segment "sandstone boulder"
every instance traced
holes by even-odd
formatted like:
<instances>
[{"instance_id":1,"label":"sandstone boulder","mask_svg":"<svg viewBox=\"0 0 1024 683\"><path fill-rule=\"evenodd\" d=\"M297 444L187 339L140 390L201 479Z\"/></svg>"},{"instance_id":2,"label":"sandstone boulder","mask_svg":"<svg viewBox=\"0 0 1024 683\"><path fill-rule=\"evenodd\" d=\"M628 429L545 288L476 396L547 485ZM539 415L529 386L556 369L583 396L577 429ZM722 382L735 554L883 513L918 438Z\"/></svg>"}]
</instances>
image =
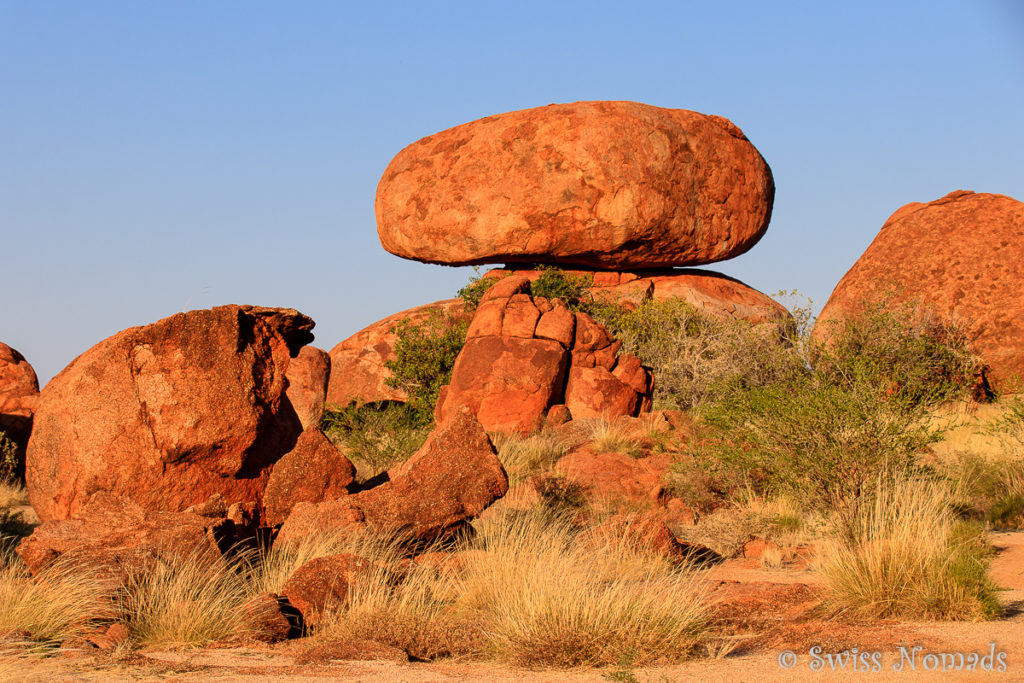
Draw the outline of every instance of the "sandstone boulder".
<instances>
[{"instance_id":1,"label":"sandstone boulder","mask_svg":"<svg viewBox=\"0 0 1024 683\"><path fill-rule=\"evenodd\" d=\"M403 258L454 265L524 262L575 264L612 269L693 265L728 259L749 250L768 228L775 188L769 166L740 130L725 118L631 102L606 101L559 104L491 116L425 137L402 150L390 163L377 187L376 210L379 237L385 249Z\"/></svg>"},{"instance_id":2,"label":"sandstone boulder","mask_svg":"<svg viewBox=\"0 0 1024 683\"><path fill-rule=\"evenodd\" d=\"M236 525L222 517L209 517L189 512L151 512L123 497L101 492L95 495L79 510L74 518L46 521L19 543L16 551L30 571L35 574L56 560L99 566L111 572L115 578L123 578L127 572L145 570L156 559L195 556L215 562L238 539Z\"/></svg>"},{"instance_id":3,"label":"sandstone boulder","mask_svg":"<svg viewBox=\"0 0 1024 683\"><path fill-rule=\"evenodd\" d=\"M340 497L348 494L347 488L355 479L355 468L349 460L316 426L305 429L290 452L281 457L273 467L263 497L264 523L271 526L283 523L296 503L303 502L315 503Z\"/></svg>"},{"instance_id":4,"label":"sandstone boulder","mask_svg":"<svg viewBox=\"0 0 1024 683\"><path fill-rule=\"evenodd\" d=\"M988 369L987 375L992 388L999 392L1024 391L1024 306L1020 291L1024 283L1024 204L1008 196L958 191L926 204L911 203L894 212L862 256L839 282L818 318L813 334L818 339L827 338L834 323L855 315L882 296L891 296L893 305L905 301L922 303L943 320L963 325L972 346Z\"/></svg>"},{"instance_id":5,"label":"sandstone boulder","mask_svg":"<svg viewBox=\"0 0 1024 683\"><path fill-rule=\"evenodd\" d=\"M39 390L38 379L33 368L18 351L0 342L0 428L16 445L21 460L31 431L33 413Z\"/></svg>"},{"instance_id":6,"label":"sandstone boulder","mask_svg":"<svg viewBox=\"0 0 1024 683\"><path fill-rule=\"evenodd\" d=\"M39 397L27 455L26 476L31 503L42 521L71 518L98 490L124 496L148 510L179 511L219 494L228 503L259 504L273 463L293 447L301 431L299 420L285 394L287 368L291 357L312 338L313 321L294 310L232 305L177 314L153 324L125 330L90 348L50 381Z\"/></svg>"},{"instance_id":7,"label":"sandstone boulder","mask_svg":"<svg viewBox=\"0 0 1024 683\"><path fill-rule=\"evenodd\" d=\"M391 372L385 367L385 363L395 359L394 348L397 338L395 330L404 319L413 324L420 324L428 320L431 315L452 316L461 319L469 319L462 299L449 299L405 310L372 324L336 345L330 352L330 374L326 396L327 405L345 406L354 401L359 404L381 401L405 401L408 397L404 391L386 386L386 380L391 377Z\"/></svg>"},{"instance_id":8,"label":"sandstone boulder","mask_svg":"<svg viewBox=\"0 0 1024 683\"><path fill-rule=\"evenodd\" d=\"M325 610L342 607L346 603L349 593L360 579L367 580L369 573L382 570L366 559L350 554L338 554L312 559L295 570L287 580L281 590L281 594L301 615L305 626L316 626Z\"/></svg>"},{"instance_id":9,"label":"sandstone boulder","mask_svg":"<svg viewBox=\"0 0 1024 683\"><path fill-rule=\"evenodd\" d=\"M508 491L507 476L486 433L467 407L450 415L436 427L422 447L409 460L388 472L387 481L362 492L325 502L296 504L280 530L275 543L292 543L309 534L377 532L394 533L410 541L431 541L460 528Z\"/></svg>"},{"instance_id":10,"label":"sandstone boulder","mask_svg":"<svg viewBox=\"0 0 1024 683\"><path fill-rule=\"evenodd\" d=\"M303 346L295 358L290 360L286 373L288 383L286 394L299 419L303 429L313 426L319 426L324 410L331 362L330 357L324 350L311 346Z\"/></svg>"},{"instance_id":11,"label":"sandstone boulder","mask_svg":"<svg viewBox=\"0 0 1024 683\"><path fill-rule=\"evenodd\" d=\"M555 467L555 471L569 481L582 487L589 499L598 503L631 500L656 503L662 489L664 476L668 468L668 458L663 454L637 458L621 453L596 453L585 447L560 458Z\"/></svg>"}]
</instances>

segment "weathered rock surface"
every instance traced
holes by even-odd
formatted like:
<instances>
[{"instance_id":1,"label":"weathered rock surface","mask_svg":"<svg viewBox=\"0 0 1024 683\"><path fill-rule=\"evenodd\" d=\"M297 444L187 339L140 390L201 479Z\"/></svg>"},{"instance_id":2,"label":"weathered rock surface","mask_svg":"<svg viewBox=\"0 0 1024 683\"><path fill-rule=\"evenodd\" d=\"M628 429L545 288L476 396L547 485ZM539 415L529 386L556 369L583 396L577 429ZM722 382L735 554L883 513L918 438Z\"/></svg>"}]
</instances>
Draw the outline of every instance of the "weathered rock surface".
<instances>
[{"instance_id":1,"label":"weathered rock surface","mask_svg":"<svg viewBox=\"0 0 1024 683\"><path fill-rule=\"evenodd\" d=\"M361 578L366 579L367 575L374 571L382 571L366 559L351 554L343 553L313 559L297 568L287 580L281 590L281 595L294 607L299 611L306 626L316 626L323 612L328 609L342 607L346 602L350 591Z\"/></svg>"},{"instance_id":2,"label":"weathered rock surface","mask_svg":"<svg viewBox=\"0 0 1024 683\"><path fill-rule=\"evenodd\" d=\"M222 517L209 517L189 512L151 512L127 499L103 492L93 496L74 518L46 521L18 544L17 552L33 575L58 559L106 568L120 577L125 572L148 568L156 558L188 557L194 555L214 561L236 541L236 528L232 522Z\"/></svg>"},{"instance_id":3,"label":"weathered rock surface","mask_svg":"<svg viewBox=\"0 0 1024 683\"><path fill-rule=\"evenodd\" d=\"M293 447L301 431L299 420L285 394L286 374L290 358L312 339L313 321L294 310L232 305L177 314L152 324L125 330L88 349L46 385L38 399L32 436L27 453L26 476L31 503L42 521L71 518L98 490L124 496L146 509L178 512L218 494L228 503L259 504L273 463Z\"/></svg>"},{"instance_id":4,"label":"weathered rock surface","mask_svg":"<svg viewBox=\"0 0 1024 683\"><path fill-rule=\"evenodd\" d=\"M39 391L38 379L34 370L21 353L5 344L0 342L0 428L17 446L22 456L31 431L32 419Z\"/></svg>"},{"instance_id":5,"label":"weathered rock surface","mask_svg":"<svg viewBox=\"0 0 1024 683\"><path fill-rule=\"evenodd\" d=\"M365 491L320 503L297 503L279 532L276 543L291 543L310 533L357 532L365 531L395 533L411 541L427 541L441 537L461 527L508 491L508 478L489 439L472 412L465 408L452 414L434 430L420 449L407 461L389 472L387 481Z\"/></svg>"},{"instance_id":6,"label":"weathered rock surface","mask_svg":"<svg viewBox=\"0 0 1024 683\"><path fill-rule=\"evenodd\" d=\"M324 410L331 363L330 358L326 351L312 346L304 346L295 357L290 360L286 373L288 383L286 394L304 429L310 426L319 426Z\"/></svg>"},{"instance_id":7,"label":"weathered rock surface","mask_svg":"<svg viewBox=\"0 0 1024 683\"><path fill-rule=\"evenodd\" d=\"M467 333L467 342L457 358L449 385L441 394L434 414L440 423L453 411L470 408L487 431L528 433L540 429L550 408L558 404L575 418L633 416L644 408L652 390L649 375L634 355L618 353L621 346L604 327L585 314L572 312L561 302L528 295L530 278L517 274L500 280L484 294Z\"/></svg>"},{"instance_id":8,"label":"weathered rock surface","mask_svg":"<svg viewBox=\"0 0 1024 683\"><path fill-rule=\"evenodd\" d=\"M462 299L451 299L428 304L399 312L372 324L336 345L330 352L330 374L325 403L343 407L354 401L359 404L381 401L405 401L408 397L406 392L386 386L386 380L392 376L384 363L395 359L394 346L397 339L395 330L402 320L407 320L412 324L420 324L429 319L432 313L436 314L468 318Z\"/></svg>"},{"instance_id":9,"label":"weathered rock surface","mask_svg":"<svg viewBox=\"0 0 1024 683\"><path fill-rule=\"evenodd\" d=\"M379 235L384 249L403 258L453 265L524 262L575 264L604 268L667 267L709 263L737 256L755 244L768 228L775 188L769 166L740 130L726 119L685 110L660 108L634 102L606 101L559 104L491 116L434 134L409 145L391 161L377 188L376 211Z\"/></svg>"},{"instance_id":10,"label":"weathered rock surface","mask_svg":"<svg viewBox=\"0 0 1024 683\"><path fill-rule=\"evenodd\" d=\"M1024 203L1007 196L957 191L929 203L911 203L894 212L871 244L839 283L817 319L814 334L817 339L827 338L834 323L855 315L880 297L890 295L894 304L905 301L920 302L944 320L963 325L972 346L988 369L987 376L994 391L1013 392L1024 390L1024 299L1020 296L1024 281Z\"/></svg>"},{"instance_id":11,"label":"weathered rock surface","mask_svg":"<svg viewBox=\"0 0 1024 683\"><path fill-rule=\"evenodd\" d=\"M668 458L663 454L637 458L621 453L596 453L585 446L559 459L554 470L569 481L583 487L588 498L595 501L614 502L624 500L644 500L656 503L663 486L663 478L668 468Z\"/></svg>"},{"instance_id":12,"label":"weathered rock surface","mask_svg":"<svg viewBox=\"0 0 1024 683\"><path fill-rule=\"evenodd\" d=\"M753 323L789 321L790 315L785 307L768 296L735 279L714 271L691 268L672 269L617 271L564 270L566 276L586 278L592 283L588 290L595 300L628 305L640 303L645 297L657 300L680 299L703 311L718 315L727 315ZM501 269L489 270L483 277L492 278L505 278L511 275L527 277L531 282L541 275L542 271L533 269Z\"/></svg>"},{"instance_id":13,"label":"weathered rock surface","mask_svg":"<svg viewBox=\"0 0 1024 683\"><path fill-rule=\"evenodd\" d=\"M355 479L355 469L349 459L314 425L304 430L293 449L282 457L273 467L263 496L264 522L271 526L283 523L296 503L303 502L315 503L340 497L348 494L347 488Z\"/></svg>"}]
</instances>

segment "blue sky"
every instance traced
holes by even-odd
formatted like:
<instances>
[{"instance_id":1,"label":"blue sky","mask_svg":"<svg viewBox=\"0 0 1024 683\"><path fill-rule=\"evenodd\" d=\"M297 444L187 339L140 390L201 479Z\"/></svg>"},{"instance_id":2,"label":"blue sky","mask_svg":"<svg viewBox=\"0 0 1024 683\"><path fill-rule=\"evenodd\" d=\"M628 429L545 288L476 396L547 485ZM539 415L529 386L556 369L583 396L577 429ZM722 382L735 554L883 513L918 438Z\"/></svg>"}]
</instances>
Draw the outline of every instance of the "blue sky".
<instances>
[{"instance_id":1,"label":"blue sky","mask_svg":"<svg viewBox=\"0 0 1024 683\"><path fill-rule=\"evenodd\" d=\"M374 320L408 307L452 296L473 271L406 262L383 251L377 240L373 210L376 183L394 153L422 136L487 115L557 102L620 98L726 116L743 129L771 165L778 189L772 223L764 239L743 257L710 266L766 292L798 288L819 307L891 213L909 201L930 201L958 188L1024 196L1024 2L638 2L392 3L199 1L0 1L0 340L24 352L44 382L85 349L126 327L151 322L178 311L234 303L295 307L317 320L317 345L327 349Z\"/></svg>"}]
</instances>

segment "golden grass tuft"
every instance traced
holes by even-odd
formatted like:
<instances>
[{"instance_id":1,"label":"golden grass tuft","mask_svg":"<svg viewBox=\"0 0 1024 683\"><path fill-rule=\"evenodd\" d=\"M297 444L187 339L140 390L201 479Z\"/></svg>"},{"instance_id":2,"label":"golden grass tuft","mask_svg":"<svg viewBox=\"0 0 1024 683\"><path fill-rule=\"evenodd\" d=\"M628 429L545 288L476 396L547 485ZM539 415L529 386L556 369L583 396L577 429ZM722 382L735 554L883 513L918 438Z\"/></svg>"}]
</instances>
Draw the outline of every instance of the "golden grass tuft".
<instances>
[{"instance_id":1,"label":"golden grass tuft","mask_svg":"<svg viewBox=\"0 0 1024 683\"><path fill-rule=\"evenodd\" d=\"M29 504L28 499L27 490L20 483L8 481L0 479L0 510L9 509Z\"/></svg>"},{"instance_id":2,"label":"golden grass tuft","mask_svg":"<svg viewBox=\"0 0 1024 683\"><path fill-rule=\"evenodd\" d=\"M543 472L551 468L559 458L565 454L567 450L565 443L555 435L549 432L541 432L524 438L513 434L495 437L498 456L509 477L510 485L514 485L537 473Z\"/></svg>"},{"instance_id":3,"label":"golden grass tuft","mask_svg":"<svg viewBox=\"0 0 1024 683\"><path fill-rule=\"evenodd\" d=\"M995 617L1000 613L993 586L987 575L988 562L984 545L977 531L956 519L948 503L950 496L948 488L936 482L902 479L879 485L872 499L861 505L848 534L833 539L824 549L821 569L830 590L832 607L838 612L860 618L912 618L970 620Z\"/></svg>"},{"instance_id":4,"label":"golden grass tuft","mask_svg":"<svg viewBox=\"0 0 1024 683\"><path fill-rule=\"evenodd\" d=\"M12 629L28 630L31 640L40 643L55 643L69 638L82 636L97 624L114 618L116 614L114 598L116 586L101 572L87 565L56 561L33 578L17 559L9 555L0 557L0 634Z\"/></svg>"},{"instance_id":5,"label":"golden grass tuft","mask_svg":"<svg viewBox=\"0 0 1024 683\"><path fill-rule=\"evenodd\" d=\"M153 566L129 574L122 589L122 609L132 639L138 646L177 648L197 647L245 635L246 627L242 606L251 593L239 565L197 554L165 558L154 560Z\"/></svg>"},{"instance_id":6,"label":"golden grass tuft","mask_svg":"<svg viewBox=\"0 0 1024 683\"><path fill-rule=\"evenodd\" d=\"M610 420L606 418L596 418L589 421L587 428L592 447L596 453L622 453L636 458L640 453L641 438L637 433L637 429L626 420Z\"/></svg>"}]
</instances>

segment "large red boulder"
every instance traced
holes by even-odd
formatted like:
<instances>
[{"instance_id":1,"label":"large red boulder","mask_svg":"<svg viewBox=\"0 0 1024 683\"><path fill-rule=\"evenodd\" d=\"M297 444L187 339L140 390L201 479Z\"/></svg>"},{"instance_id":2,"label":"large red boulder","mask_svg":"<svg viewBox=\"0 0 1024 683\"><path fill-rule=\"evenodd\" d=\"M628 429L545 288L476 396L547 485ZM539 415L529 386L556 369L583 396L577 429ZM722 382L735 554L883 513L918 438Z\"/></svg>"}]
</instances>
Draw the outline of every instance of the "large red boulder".
<instances>
[{"instance_id":1,"label":"large red boulder","mask_svg":"<svg viewBox=\"0 0 1024 683\"><path fill-rule=\"evenodd\" d=\"M987 377L993 389L1000 392L1024 391L1024 300L1020 294L1024 283L1024 203L1007 196L957 191L929 203L911 203L895 211L871 244L838 284L816 321L814 336L820 340L831 336L835 323L858 314L881 297L889 297L889 303L920 302L945 321L962 325L972 346L987 368Z\"/></svg>"},{"instance_id":2,"label":"large red boulder","mask_svg":"<svg viewBox=\"0 0 1024 683\"><path fill-rule=\"evenodd\" d=\"M314 346L304 346L289 363L286 375L288 382L286 394L304 429L313 426L319 426L324 410L331 362L328 353Z\"/></svg>"},{"instance_id":3,"label":"large red boulder","mask_svg":"<svg viewBox=\"0 0 1024 683\"><path fill-rule=\"evenodd\" d=\"M34 369L18 351L0 342L0 430L15 443L19 451L19 455L23 455L31 430L32 418L39 390L38 380Z\"/></svg>"},{"instance_id":4,"label":"large red boulder","mask_svg":"<svg viewBox=\"0 0 1024 683\"><path fill-rule=\"evenodd\" d=\"M293 449L280 458L273 467L263 497L264 512L263 521L271 526L283 523L297 502L315 503L340 497L348 494L348 487L355 480L355 468L349 459L314 425L304 430Z\"/></svg>"},{"instance_id":5,"label":"large red boulder","mask_svg":"<svg viewBox=\"0 0 1024 683\"><path fill-rule=\"evenodd\" d=\"M259 505L272 465L294 446L302 428L285 394L286 374L290 358L312 339L313 321L294 310L232 305L178 314L149 325L124 330L87 350L47 384L39 396L26 464L26 477L31 503L43 521L70 518L98 490L121 495L150 510L181 511L218 493L226 502Z\"/></svg>"},{"instance_id":6,"label":"large red boulder","mask_svg":"<svg viewBox=\"0 0 1024 683\"><path fill-rule=\"evenodd\" d=\"M491 116L431 135L406 147L390 163L377 187L376 210L379 237L386 251L418 261L455 265L522 262L576 264L611 269L692 265L732 258L752 248L768 228L775 187L768 165L740 130L727 119L685 110L661 108L634 102L604 101L552 105Z\"/></svg>"},{"instance_id":7,"label":"large red boulder","mask_svg":"<svg viewBox=\"0 0 1024 683\"><path fill-rule=\"evenodd\" d=\"M386 381L393 375L384 365L395 358L394 347L397 340L396 330L403 320L413 324L421 324L429 320L432 315L449 316L459 319L468 319L471 315L466 313L464 301L460 299L450 299L420 306L397 313L372 324L336 345L330 352L330 374L326 396L326 404L344 407L353 401L359 404L381 401L404 401L409 398L404 391L387 386Z\"/></svg>"},{"instance_id":8,"label":"large red boulder","mask_svg":"<svg viewBox=\"0 0 1024 683\"><path fill-rule=\"evenodd\" d=\"M507 476L486 433L470 411L464 407L438 425L421 448L407 461L389 472L387 481L360 493L320 503L297 503L279 532L276 543L288 544L310 534L371 531L397 533L411 541L431 541L463 526L508 491Z\"/></svg>"}]
</instances>

